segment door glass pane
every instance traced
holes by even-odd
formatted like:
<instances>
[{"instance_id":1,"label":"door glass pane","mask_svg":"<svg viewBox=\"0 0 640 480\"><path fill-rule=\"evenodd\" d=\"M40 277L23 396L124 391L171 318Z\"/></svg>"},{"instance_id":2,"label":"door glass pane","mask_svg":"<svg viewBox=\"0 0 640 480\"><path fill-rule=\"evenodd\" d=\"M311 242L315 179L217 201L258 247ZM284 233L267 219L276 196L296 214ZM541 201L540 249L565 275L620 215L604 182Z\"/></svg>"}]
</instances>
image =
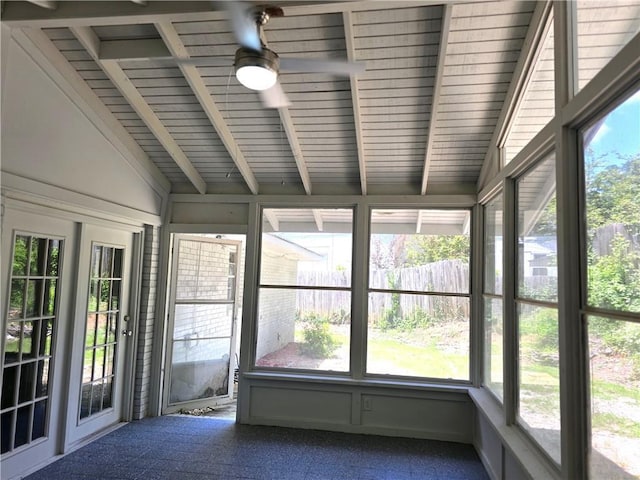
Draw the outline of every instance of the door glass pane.
<instances>
[{"instance_id":1,"label":"door glass pane","mask_svg":"<svg viewBox=\"0 0 640 480\"><path fill-rule=\"evenodd\" d=\"M233 311L228 304L177 304L175 310L174 339L178 340L183 339L187 340L203 338L224 337L230 337L232 333L233 317Z\"/></svg>"},{"instance_id":2,"label":"door glass pane","mask_svg":"<svg viewBox=\"0 0 640 480\"><path fill-rule=\"evenodd\" d=\"M9 452L16 448L47 435L46 414L49 404L49 384L52 373L51 359L54 354L53 342L57 321L57 290L63 247L62 240L24 235L15 235L10 283L10 297L3 340L5 353L2 380L2 437L2 453Z\"/></svg>"},{"instance_id":3,"label":"door glass pane","mask_svg":"<svg viewBox=\"0 0 640 480\"><path fill-rule=\"evenodd\" d=\"M615 311L640 312L640 90L637 90L625 101L581 133L583 145L586 219L587 231L586 245L588 270L587 283L589 305Z\"/></svg>"},{"instance_id":4,"label":"door glass pane","mask_svg":"<svg viewBox=\"0 0 640 480\"><path fill-rule=\"evenodd\" d=\"M591 451L590 460L591 478L604 479L615 479L640 478L640 458L639 453L640 440L640 324L600 317L588 317L588 323L591 395Z\"/></svg>"},{"instance_id":5,"label":"door glass pane","mask_svg":"<svg viewBox=\"0 0 640 480\"><path fill-rule=\"evenodd\" d=\"M171 378L170 403L227 395L229 383L229 339L200 339L194 338L180 341L174 341L173 348Z\"/></svg>"},{"instance_id":6,"label":"door glass pane","mask_svg":"<svg viewBox=\"0 0 640 480\"><path fill-rule=\"evenodd\" d=\"M484 292L498 295L502 295L502 287L503 269L502 265L503 243L503 233L502 229L503 219L503 197L501 193L484 206L484 271Z\"/></svg>"},{"instance_id":7,"label":"door glass pane","mask_svg":"<svg viewBox=\"0 0 640 480\"><path fill-rule=\"evenodd\" d=\"M519 354L518 358L519 372L519 423L543 448L556 462L560 464L560 417L558 319L557 309L519 303L518 314Z\"/></svg>"},{"instance_id":8,"label":"door glass pane","mask_svg":"<svg viewBox=\"0 0 640 480\"><path fill-rule=\"evenodd\" d=\"M87 302L87 323L85 335L85 350L83 368L83 380L80 413L81 419L100 412L112 406L112 381L105 383L112 373L117 353L117 334L121 314L119 302L114 302L113 297L119 298L121 294L122 277L116 275L120 275L123 270L122 262L124 257L124 250L116 247L94 245L92 249L91 267L91 276L89 280L89 293Z\"/></svg>"}]
</instances>

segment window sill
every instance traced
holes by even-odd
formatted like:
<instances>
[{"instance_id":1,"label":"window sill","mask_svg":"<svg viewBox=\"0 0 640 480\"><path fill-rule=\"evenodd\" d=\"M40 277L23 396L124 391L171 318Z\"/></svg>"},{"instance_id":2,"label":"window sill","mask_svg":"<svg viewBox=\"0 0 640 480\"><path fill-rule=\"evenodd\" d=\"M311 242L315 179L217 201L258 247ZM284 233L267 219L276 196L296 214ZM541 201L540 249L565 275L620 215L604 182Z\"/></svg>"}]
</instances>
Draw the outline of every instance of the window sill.
<instances>
[{"instance_id":1,"label":"window sill","mask_svg":"<svg viewBox=\"0 0 640 480\"><path fill-rule=\"evenodd\" d=\"M537 450L535 446L514 426L506 425L502 408L491 394L483 388L468 388L469 395L478 409L482 412L487 420L493 427L503 444L505 449L516 459L532 479L560 479L561 475Z\"/></svg>"},{"instance_id":2,"label":"window sill","mask_svg":"<svg viewBox=\"0 0 640 480\"><path fill-rule=\"evenodd\" d=\"M348 376L334 375L323 373L315 374L287 372L261 371L254 371L241 374L242 379L261 381L274 381L314 383L329 385L371 388L399 389L417 391L428 391L459 394L468 392L470 385L458 383L454 384L450 383L442 383L424 382L408 380L388 379L370 377L362 379L354 379Z\"/></svg>"}]
</instances>

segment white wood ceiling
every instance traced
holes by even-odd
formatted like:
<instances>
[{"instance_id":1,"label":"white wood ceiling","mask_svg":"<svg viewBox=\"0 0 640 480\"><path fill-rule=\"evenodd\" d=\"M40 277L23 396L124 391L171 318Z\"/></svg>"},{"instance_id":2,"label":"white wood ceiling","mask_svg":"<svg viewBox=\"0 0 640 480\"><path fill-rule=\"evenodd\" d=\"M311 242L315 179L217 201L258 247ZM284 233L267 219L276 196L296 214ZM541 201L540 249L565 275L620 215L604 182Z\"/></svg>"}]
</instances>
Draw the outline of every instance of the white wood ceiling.
<instances>
[{"instance_id":1,"label":"white wood ceiling","mask_svg":"<svg viewBox=\"0 0 640 480\"><path fill-rule=\"evenodd\" d=\"M367 71L353 78L322 74L281 72L279 81L292 104L286 109L263 108L258 95L239 84L233 74L233 56L238 47L225 13L200 6L201 14L181 14L199 9L195 2L148 2L145 6L113 1L96 14L88 2L59 2L55 9L46 10L23 2L7 2L3 20L21 7L24 20L12 26L38 26L169 180L174 192L303 193L385 193L408 194L473 192L535 7L535 2L482 2L443 4L432 2L347 2L330 4L281 2L286 16L269 20L264 32L270 48L282 56L365 61ZM191 73L170 60L126 58L136 41L166 42L168 50L211 60L210 65L192 67ZM128 39L125 55L105 57L106 49ZM198 85L203 86L213 105L204 105L198 94ZM156 16L158 8L175 9L175 15Z\"/></svg>"}]
</instances>

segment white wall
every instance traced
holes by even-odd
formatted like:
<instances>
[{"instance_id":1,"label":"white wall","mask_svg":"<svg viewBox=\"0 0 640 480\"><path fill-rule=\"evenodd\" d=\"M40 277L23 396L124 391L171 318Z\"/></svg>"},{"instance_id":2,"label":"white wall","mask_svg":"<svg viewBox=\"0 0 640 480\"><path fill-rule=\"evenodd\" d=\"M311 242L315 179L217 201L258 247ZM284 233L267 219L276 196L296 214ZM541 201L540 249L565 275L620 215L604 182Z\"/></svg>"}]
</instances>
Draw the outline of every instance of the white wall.
<instances>
[{"instance_id":1,"label":"white wall","mask_svg":"<svg viewBox=\"0 0 640 480\"><path fill-rule=\"evenodd\" d=\"M3 189L11 188L11 182L17 182L12 175L36 181L47 187L52 186L148 214L160 216L165 192L145 181L107 139L14 40L8 37L6 27L3 26L2 69L2 137L1 162L3 177Z\"/></svg>"}]
</instances>

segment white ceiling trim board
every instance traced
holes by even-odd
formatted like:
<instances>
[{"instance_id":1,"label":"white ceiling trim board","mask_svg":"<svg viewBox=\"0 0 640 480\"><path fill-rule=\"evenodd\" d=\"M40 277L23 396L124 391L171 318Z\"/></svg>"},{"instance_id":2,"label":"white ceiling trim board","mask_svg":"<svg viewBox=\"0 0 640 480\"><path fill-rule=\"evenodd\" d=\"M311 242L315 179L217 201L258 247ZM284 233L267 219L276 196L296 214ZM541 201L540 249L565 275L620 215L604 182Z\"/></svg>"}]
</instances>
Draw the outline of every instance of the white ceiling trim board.
<instances>
[{"instance_id":1,"label":"white ceiling trim board","mask_svg":"<svg viewBox=\"0 0 640 480\"><path fill-rule=\"evenodd\" d=\"M192 65L178 64L183 74L219 136L251 192L256 195L259 191L259 185L250 167L231 132L223 116L212 97L196 66ZM189 58L189 55L176 30L170 22L158 22L156 27L173 57L178 58Z\"/></svg>"},{"instance_id":2,"label":"white ceiling trim board","mask_svg":"<svg viewBox=\"0 0 640 480\"><path fill-rule=\"evenodd\" d=\"M353 108L353 116L355 128L357 149L360 178L361 190L362 195L367 195L367 190L366 157L365 159L362 128L362 119L360 109L360 104L358 84L358 77L353 75L350 79L350 85ZM354 35L352 17L350 12L343 12L343 19L346 47L348 59L350 62L356 61Z\"/></svg>"},{"instance_id":3,"label":"white ceiling trim board","mask_svg":"<svg viewBox=\"0 0 640 480\"><path fill-rule=\"evenodd\" d=\"M123 156L145 181L151 181L165 193L170 191L171 186L170 182L134 139L121 123L89 86L51 41L41 29L15 29L12 33L14 39L64 92Z\"/></svg>"},{"instance_id":4,"label":"white ceiling trim board","mask_svg":"<svg viewBox=\"0 0 640 480\"><path fill-rule=\"evenodd\" d=\"M428 128L422 179L421 188L421 195L427 194L427 187L431 164L432 148L435 135L440 94L445 66L452 11L451 5L444 5L442 15L440 43L439 47L438 60L434 85L433 90L433 97Z\"/></svg>"},{"instance_id":5,"label":"white ceiling trim board","mask_svg":"<svg viewBox=\"0 0 640 480\"><path fill-rule=\"evenodd\" d=\"M138 91L133 85L117 62L112 60L100 60L99 56L100 46L100 40L90 27L74 27L69 28L75 36L118 89L124 97L134 109L192 183L198 192L206 194L206 184L198 172L168 131Z\"/></svg>"}]
</instances>

